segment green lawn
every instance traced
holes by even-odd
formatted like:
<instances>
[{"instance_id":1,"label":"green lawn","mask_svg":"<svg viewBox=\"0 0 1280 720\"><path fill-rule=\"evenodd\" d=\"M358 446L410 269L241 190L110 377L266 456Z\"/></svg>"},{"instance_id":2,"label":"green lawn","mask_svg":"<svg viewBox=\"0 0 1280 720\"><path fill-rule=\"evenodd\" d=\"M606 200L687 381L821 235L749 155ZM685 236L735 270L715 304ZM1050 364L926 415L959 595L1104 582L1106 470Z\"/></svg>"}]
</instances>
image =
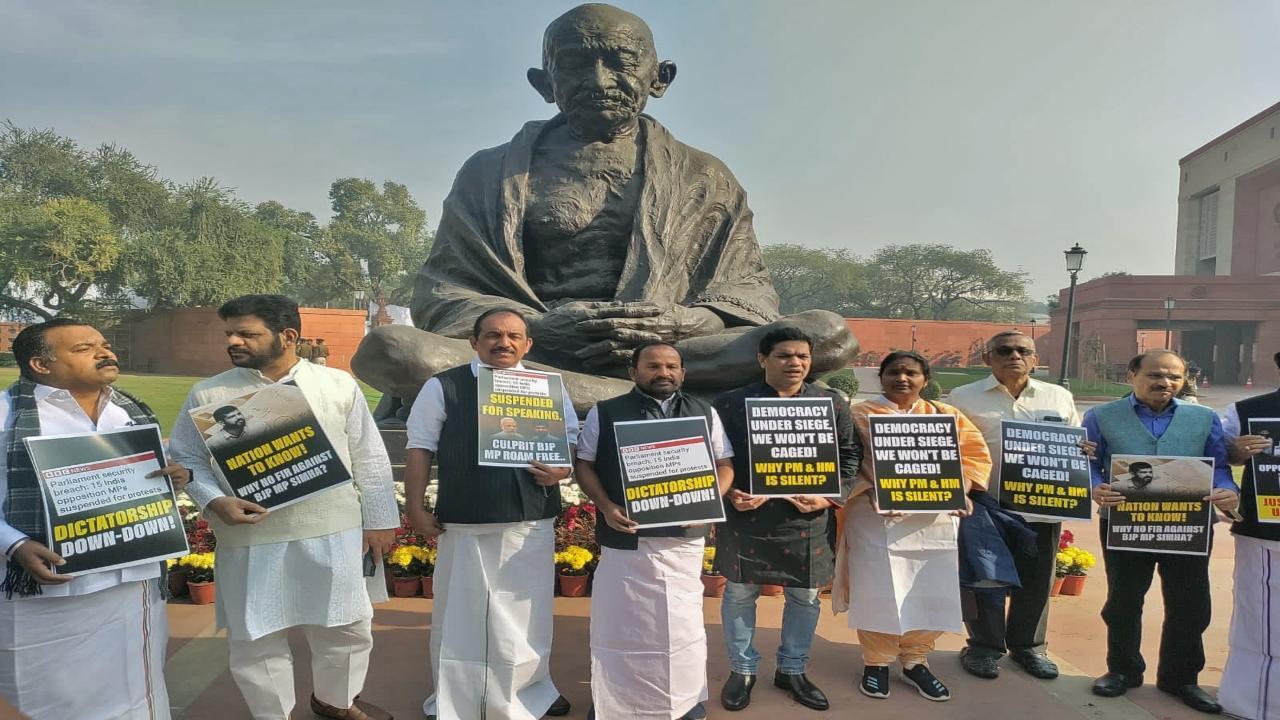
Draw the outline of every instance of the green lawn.
<instances>
[{"instance_id":1,"label":"green lawn","mask_svg":"<svg viewBox=\"0 0 1280 720\"><path fill-rule=\"evenodd\" d=\"M199 377L143 374L122 374L117 383L120 388L140 398L152 408L160 422L163 432L167 434L178 414L192 386L203 378ZM16 368L0 368L0 386L6 387L16 380L18 373ZM360 382L360 384L371 409L376 405L381 396L380 392Z\"/></svg>"}]
</instances>

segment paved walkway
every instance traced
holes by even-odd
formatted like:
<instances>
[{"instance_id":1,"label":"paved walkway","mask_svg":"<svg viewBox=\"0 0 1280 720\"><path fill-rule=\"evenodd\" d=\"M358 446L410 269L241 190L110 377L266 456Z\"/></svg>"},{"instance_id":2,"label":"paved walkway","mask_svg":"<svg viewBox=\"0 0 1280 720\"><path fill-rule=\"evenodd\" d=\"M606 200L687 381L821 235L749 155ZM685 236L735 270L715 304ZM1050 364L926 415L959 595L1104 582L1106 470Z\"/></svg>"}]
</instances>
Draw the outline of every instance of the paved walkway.
<instances>
[{"instance_id":1,"label":"paved walkway","mask_svg":"<svg viewBox=\"0 0 1280 720\"><path fill-rule=\"evenodd\" d=\"M1064 672L1057 681L1036 681L1005 661L1000 679L992 681L973 678L960 669L957 654L963 639L945 635L932 663L936 673L952 688L953 700L944 706L947 717L977 719L1035 716L1037 720L1184 718L1201 717L1148 685L1118 699L1097 698L1088 691L1093 677L1105 671L1105 629L1098 615L1105 592L1100 562L1082 597L1053 598L1049 647ZM855 633L846 626L845 616L833 616L824 598L824 611L812 652L810 677L826 691L836 709L822 716L795 704L766 682L757 686L752 706L739 714L722 711L714 700L728 673L717 599L705 603L710 660L708 670L712 696L708 709L710 718L776 718L781 711L796 717L858 717L872 720L940 710L904 684L895 683L889 700L872 700L859 694L855 685L862 668ZM186 720L224 720L248 717L247 710L227 671L226 638L214 632L212 606L170 605L171 643L166 669L175 718ZM375 649L364 697L389 709L401 720L421 718L421 702L429 692L428 647L431 600L400 598L378 608L375 619ZM571 717L584 718L590 695L588 636L589 599L556 599L556 632L551 666L562 691L575 705ZM1215 613L1212 626L1206 634L1207 668L1200 678L1205 687L1216 688L1224 662L1231 601L1230 590L1233 542L1222 532L1211 563ZM760 599L758 647L766 658L760 672L771 674L783 600L779 597ZM1154 664L1162 612L1159 592L1148 595L1144 626L1144 654ZM305 700L310 689L306 643L294 633L299 696ZM1079 546L1098 552L1096 527L1086 523L1070 523ZM301 711L294 717L311 718L310 711Z\"/></svg>"}]
</instances>

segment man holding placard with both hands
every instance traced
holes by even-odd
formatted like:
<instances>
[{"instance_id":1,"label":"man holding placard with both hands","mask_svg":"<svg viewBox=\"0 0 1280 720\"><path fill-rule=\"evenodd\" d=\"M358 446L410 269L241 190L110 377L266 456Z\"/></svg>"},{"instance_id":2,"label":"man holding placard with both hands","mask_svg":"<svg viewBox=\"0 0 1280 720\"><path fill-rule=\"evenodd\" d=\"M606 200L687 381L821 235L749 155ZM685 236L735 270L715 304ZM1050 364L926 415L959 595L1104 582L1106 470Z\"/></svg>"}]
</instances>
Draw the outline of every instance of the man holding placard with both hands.
<instances>
[{"instance_id":1,"label":"man holding placard with both hands","mask_svg":"<svg viewBox=\"0 0 1280 720\"><path fill-rule=\"evenodd\" d=\"M1031 524L1036 533L1036 556L1013 554L1021 586L1012 590L1006 616L1004 592L974 592L977 615L966 623L969 632L968 645L961 653L961 662L966 671L981 678L997 678L999 671L997 661L1007 650L1013 660L1035 678L1050 679L1058 676L1058 668L1045 654L1050 592L1054 581L1055 563L1062 523L1041 520ZM1079 426L1080 418L1071 392L1061 387L1031 378L1038 357L1033 340L1017 330L999 333L988 341L982 359L991 369L991 377L953 389L949 397L950 404L960 410L982 433L994 461L988 491L996 495L1000 490L1001 450L1003 446L1002 422L1012 420ZM1085 442L1085 454L1093 453L1093 443ZM1082 502L1088 520L1088 494Z\"/></svg>"},{"instance_id":2,"label":"man holding placard with both hands","mask_svg":"<svg viewBox=\"0 0 1280 720\"><path fill-rule=\"evenodd\" d=\"M784 585L785 603L774 683L801 704L820 711L830 707L826 696L804 674L820 611L819 591L832 579L833 557L830 533L835 530L832 509L841 505L850 492L863 453L846 401L836 393L805 382L811 367L812 340L798 329L784 326L766 333L759 343L757 359L764 371L764 380L718 396L713 404L725 422L726 432L735 449L733 488L726 497L726 523L717 529L717 563L728 581L721 610L732 673L720 693L723 707L738 711L749 705L760 656L753 646L756 601L762 584Z\"/></svg>"},{"instance_id":3,"label":"man holding placard with both hands","mask_svg":"<svg viewBox=\"0 0 1280 720\"><path fill-rule=\"evenodd\" d=\"M576 466L578 483L596 505L597 535L602 548L591 604L592 715L603 719L652 718L695 720L706 716L702 704L707 698L705 636L700 575L708 523L724 518L719 497L728 489L733 477L731 448L716 411L708 403L680 392L685 372L679 351L669 343L654 340L637 347L630 362L630 376L636 385L630 393L599 402L588 414L580 434ZM698 450L688 454L699 461L678 463L707 475L714 460L714 493L683 490L689 483L672 482L678 493L634 492L664 481L642 485L628 469L625 457L653 446L683 443L690 434L689 427L698 433ZM688 524L664 523L660 513L629 511L647 504L633 500L643 494L647 498L714 496L714 503L700 522L683 515ZM620 428L648 425L652 442L628 448ZM637 519L647 517L657 524L643 527Z\"/></svg>"}]
</instances>

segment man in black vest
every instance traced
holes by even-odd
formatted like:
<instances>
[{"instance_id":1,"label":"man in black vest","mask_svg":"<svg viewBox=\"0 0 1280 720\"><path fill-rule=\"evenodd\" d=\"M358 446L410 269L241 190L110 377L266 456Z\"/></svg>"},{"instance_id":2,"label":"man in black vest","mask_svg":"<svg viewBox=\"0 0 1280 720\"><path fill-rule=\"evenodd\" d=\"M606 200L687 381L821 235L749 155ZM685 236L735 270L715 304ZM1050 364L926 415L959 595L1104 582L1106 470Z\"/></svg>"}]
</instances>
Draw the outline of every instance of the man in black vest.
<instances>
[{"instance_id":1,"label":"man in black vest","mask_svg":"<svg viewBox=\"0 0 1280 720\"><path fill-rule=\"evenodd\" d=\"M732 671L722 690L721 701L726 710L740 710L748 706L760 656L753 646L756 601L762 584L784 585L785 603L774 683L801 704L820 711L830 707L826 696L805 675L809 650L820 615L819 590L833 579L834 509L852 491L863 452L847 401L839 394L805 382L811 368L812 340L799 329L785 326L766 333L759 343L757 359L764 371L764 380L718 396L712 404L724 419L726 431L737 452L734 459L734 487L726 497L727 522L717 532L717 562L728 581L722 606L722 618ZM842 498L834 499L807 495L776 499L749 495L750 460L746 451L748 434L744 400L757 397L829 397L834 399Z\"/></svg>"},{"instance_id":2,"label":"man in black vest","mask_svg":"<svg viewBox=\"0 0 1280 720\"><path fill-rule=\"evenodd\" d=\"M591 619L593 713L601 718L646 717L693 720L706 717L702 702L708 698L701 576L706 524L640 529L626 515L614 423L624 421L704 416L707 420L721 494L728 490L733 478L732 451L716 411L709 404L679 391L685 375L681 354L671 343L651 340L635 348L628 371L636 386L627 394L599 402L586 417L578 448L577 482L597 506L597 534L603 553L595 575Z\"/></svg>"},{"instance_id":3,"label":"man in black vest","mask_svg":"<svg viewBox=\"0 0 1280 720\"><path fill-rule=\"evenodd\" d=\"M1223 419L1224 433L1229 444L1228 456L1232 465L1244 465L1240 511L1242 517L1231 526L1235 537L1234 602L1229 639L1229 651L1219 690L1219 700L1225 713L1251 720L1280 717L1280 644L1271 638L1280 638L1280 522L1276 519L1280 509L1262 496L1276 496L1275 478L1280 465L1274 433L1251 432L1249 420L1280 419L1280 390L1234 403L1226 409ZM1264 481L1255 476L1254 457ZM1259 513L1259 502L1266 503L1267 513ZM1279 351L1273 358L1280 370Z\"/></svg>"},{"instance_id":4,"label":"man in black vest","mask_svg":"<svg viewBox=\"0 0 1280 720\"><path fill-rule=\"evenodd\" d=\"M559 482L569 476L570 468L554 468L535 461L527 468L478 466L477 376L479 366L516 370L532 346L525 318L511 309L486 310L475 322L470 342L477 355L471 362L436 375L425 384L416 399L409 417L405 475L406 513L416 532L439 539L430 653L435 691L423 705L428 719L497 717L523 720L567 714L571 708L552 682L549 669L553 614L554 520L560 509ZM439 466L439 487L433 515L423 507L432 462ZM571 450L579 427L570 398L564 393L563 406Z\"/></svg>"}]
</instances>

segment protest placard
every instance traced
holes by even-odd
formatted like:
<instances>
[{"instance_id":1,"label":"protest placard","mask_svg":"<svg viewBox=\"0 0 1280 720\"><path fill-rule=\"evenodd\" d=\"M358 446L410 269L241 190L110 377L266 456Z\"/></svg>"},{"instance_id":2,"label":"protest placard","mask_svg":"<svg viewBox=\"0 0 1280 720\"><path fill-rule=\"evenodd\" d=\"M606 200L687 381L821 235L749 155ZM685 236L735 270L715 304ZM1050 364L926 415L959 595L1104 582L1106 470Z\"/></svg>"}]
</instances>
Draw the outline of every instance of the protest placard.
<instances>
[{"instance_id":1,"label":"protest placard","mask_svg":"<svg viewBox=\"0 0 1280 720\"><path fill-rule=\"evenodd\" d=\"M567 437L562 379L559 374L527 370L503 369L480 367L477 374L478 464L483 466L528 467L534 460L553 467L571 467L571 459Z\"/></svg>"},{"instance_id":2,"label":"protest placard","mask_svg":"<svg viewBox=\"0 0 1280 720\"><path fill-rule=\"evenodd\" d=\"M700 417L620 422L613 424L625 495L624 509L629 519L637 522L641 528L719 522L725 519L710 443L706 418Z\"/></svg>"},{"instance_id":3,"label":"protest placard","mask_svg":"<svg viewBox=\"0 0 1280 720\"><path fill-rule=\"evenodd\" d=\"M1087 437L1084 429L1060 424L1004 420L1001 424L1001 462L998 493L1001 505L1029 519L1056 522L1064 520L1087 520L1091 518L1091 487L1089 462L1079 445Z\"/></svg>"},{"instance_id":4,"label":"protest placard","mask_svg":"<svg viewBox=\"0 0 1280 720\"><path fill-rule=\"evenodd\" d=\"M1112 455L1110 466L1111 488L1125 495L1125 501L1108 509L1107 549L1132 551L1203 555L1209 553L1209 532L1212 522L1212 505L1203 500L1212 490L1214 463L1213 458L1124 455Z\"/></svg>"},{"instance_id":5,"label":"protest placard","mask_svg":"<svg viewBox=\"0 0 1280 720\"><path fill-rule=\"evenodd\" d=\"M958 426L955 416L941 414L937 415L868 415L878 506L880 510L907 513L944 512L965 508L962 468L959 451Z\"/></svg>"},{"instance_id":6,"label":"protest placard","mask_svg":"<svg viewBox=\"0 0 1280 720\"><path fill-rule=\"evenodd\" d=\"M1261 436L1268 439L1270 444L1268 449L1251 458L1254 486L1257 517L1259 522L1268 523L1280 523L1280 452L1277 448L1276 440L1280 437L1280 418L1250 418L1248 425L1248 434Z\"/></svg>"},{"instance_id":7,"label":"protest placard","mask_svg":"<svg viewBox=\"0 0 1280 720\"><path fill-rule=\"evenodd\" d=\"M231 399L207 404L190 410L191 416L230 491L237 497L271 509L281 508L350 482L352 476L316 418L302 390L292 382L272 384Z\"/></svg>"},{"instance_id":8,"label":"protest placard","mask_svg":"<svg viewBox=\"0 0 1280 720\"><path fill-rule=\"evenodd\" d=\"M146 475L166 465L159 427L151 424L111 431L31 437L24 440L38 479L45 511L48 547L62 556L67 563L52 568L58 575L110 570L183 556L189 551L185 531L177 508L171 481L165 476L147 479Z\"/></svg>"},{"instance_id":9,"label":"protest placard","mask_svg":"<svg viewBox=\"0 0 1280 720\"><path fill-rule=\"evenodd\" d=\"M840 497L840 480L834 404L831 398L745 398L750 469L750 492L754 495L783 496L805 495Z\"/></svg>"}]
</instances>

